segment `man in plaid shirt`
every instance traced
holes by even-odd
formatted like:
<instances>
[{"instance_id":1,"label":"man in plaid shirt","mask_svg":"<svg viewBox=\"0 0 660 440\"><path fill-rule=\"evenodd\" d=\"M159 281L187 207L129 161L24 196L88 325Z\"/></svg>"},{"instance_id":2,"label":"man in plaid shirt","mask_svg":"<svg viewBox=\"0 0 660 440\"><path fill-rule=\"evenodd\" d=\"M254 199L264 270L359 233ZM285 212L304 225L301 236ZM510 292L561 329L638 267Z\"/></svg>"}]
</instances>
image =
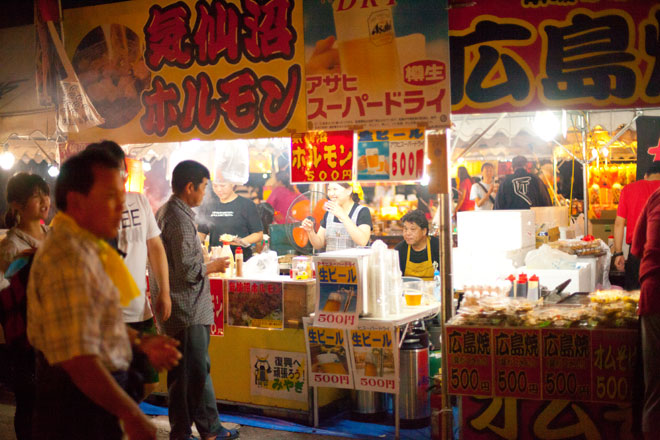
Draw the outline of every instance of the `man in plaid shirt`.
<instances>
[{"instance_id":1,"label":"man in plaid shirt","mask_svg":"<svg viewBox=\"0 0 660 440\"><path fill-rule=\"evenodd\" d=\"M180 163L173 169L172 180L173 195L157 212L156 217L167 256L170 285L171 314L168 320L157 317L166 334L178 340L182 358L180 364L169 372L167 377L169 400L170 440L188 440L192 434L191 426L194 422L203 440L216 439L233 439L238 437L237 431L223 428L218 415L214 390L210 374L210 361L208 353L210 338L210 327L214 322L214 308L210 292L209 273L223 272L228 265L228 258L214 259L205 264L202 247L195 222L195 214L191 208L199 206L202 202L210 176L208 169L198 162L188 160ZM157 302L159 293L157 285L153 285L152 294Z\"/></svg>"}]
</instances>

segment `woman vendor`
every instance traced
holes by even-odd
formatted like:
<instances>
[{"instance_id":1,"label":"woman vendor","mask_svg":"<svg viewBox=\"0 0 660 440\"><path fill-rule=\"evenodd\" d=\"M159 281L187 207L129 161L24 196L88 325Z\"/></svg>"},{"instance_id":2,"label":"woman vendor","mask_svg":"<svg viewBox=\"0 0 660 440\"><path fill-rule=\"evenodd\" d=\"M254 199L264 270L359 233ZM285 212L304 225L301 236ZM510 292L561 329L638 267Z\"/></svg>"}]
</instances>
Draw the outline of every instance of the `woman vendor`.
<instances>
[{"instance_id":1,"label":"woman vendor","mask_svg":"<svg viewBox=\"0 0 660 440\"><path fill-rule=\"evenodd\" d=\"M307 233L310 241L315 249L325 248L326 251L339 250L368 245L372 228L371 213L367 207L358 204L360 198L353 190L352 184L346 183L329 183L327 191L329 201L324 206L326 212L322 220L318 231L314 232L314 222L308 218L303 221L301 226Z\"/></svg>"},{"instance_id":2,"label":"woman vendor","mask_svg":"<svg viewBox=\"0 0 660 440\"><path fill-rule=\"evenodd\" d=\"M244 259L248 260L252 255L251 245L263 239L263 228L260 217L255 204L250 200L235 193L235 185L231 183L214 181L212 185L212 201L200 209L200 222L197 230L204 236L210 234L210 247L223 245L220 238L224 233L235 237L231 243L232 253L239 246L243 249Z\"/></svg>"},{"instance_id":3,"label":"woman vendor","mask_svg":"<svg viewBox=\"0 0 660 440\"><path fill-rule=\"evenodd\" d=\"M404 276L412 276L421 278L428 281L433 280L435 268L434 263L439 265L439 241L437 237L428 237L428 221L422 211L418 210L414 210L405 214L401 219L403 227L403 234L404 240L395 246L395 250L399 251L399 260L401 271Z\"/></svg>"}]
</instances>

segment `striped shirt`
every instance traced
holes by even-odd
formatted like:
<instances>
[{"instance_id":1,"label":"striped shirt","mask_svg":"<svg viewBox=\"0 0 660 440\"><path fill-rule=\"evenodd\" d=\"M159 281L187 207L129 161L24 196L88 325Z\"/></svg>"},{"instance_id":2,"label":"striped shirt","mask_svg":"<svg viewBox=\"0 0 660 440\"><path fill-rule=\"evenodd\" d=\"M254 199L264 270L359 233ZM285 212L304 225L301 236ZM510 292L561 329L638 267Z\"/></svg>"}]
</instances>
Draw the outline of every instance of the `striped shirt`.
<instances>
[{"instance_id":1,"label":"striped shirt","mask_svg":"<svg viewBox=\"0 0 660 440\"><path fill-rule=\"evenodd\" d=\"M27 333L30 343L43 353L50 365L73 359L79 356L96 355L109 371L127 370L132 357L131 347L119 302L119 292L107 274L98 253L98 238L91 233L77 233L63 221L52 229L37 252L31 270L27 289L28 305Z\"/></svg>"},{"instance_id":2,"label":"striped shirt","mask_svg":"<svg viewBox=\"0 0 660 440\"><path fill-rule=\"evenodd\" d=\"M205 267L202 246L198 236L195 221L195 214L190 207L177 196L173 195L156 213L156 220L161 232L161 238L167 255L172 307L172 312L170 317L166 322L158 322L168 335L173 336L187 327L193 325L210 325L214 323L214 311L212 299L210 293L210 286ZM157 283L150 283L153 297L157 300L158 292Z\"/></svg>"}]
</instances>

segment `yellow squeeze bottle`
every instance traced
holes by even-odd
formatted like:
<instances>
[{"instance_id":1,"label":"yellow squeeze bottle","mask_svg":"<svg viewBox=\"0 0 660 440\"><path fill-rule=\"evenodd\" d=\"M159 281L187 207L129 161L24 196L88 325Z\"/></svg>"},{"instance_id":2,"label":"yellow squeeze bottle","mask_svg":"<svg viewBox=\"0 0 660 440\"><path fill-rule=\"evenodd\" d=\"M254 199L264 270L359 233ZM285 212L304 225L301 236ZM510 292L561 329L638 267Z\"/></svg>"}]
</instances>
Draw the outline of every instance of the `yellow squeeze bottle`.
<instances>
[{"instance_id":1,"label":"yellow squeeze bottle","mask_svg":"<svg viewBox=\"0 0 660 440\"><path fill-rule=\"evenodd\" d=\"M229 242L224 241L222 249L219 257L229 257L229 265L221 275L222 278L232 278L234 275L234 269L235 263L234 259Z\"/></svg>"}]
</instances>

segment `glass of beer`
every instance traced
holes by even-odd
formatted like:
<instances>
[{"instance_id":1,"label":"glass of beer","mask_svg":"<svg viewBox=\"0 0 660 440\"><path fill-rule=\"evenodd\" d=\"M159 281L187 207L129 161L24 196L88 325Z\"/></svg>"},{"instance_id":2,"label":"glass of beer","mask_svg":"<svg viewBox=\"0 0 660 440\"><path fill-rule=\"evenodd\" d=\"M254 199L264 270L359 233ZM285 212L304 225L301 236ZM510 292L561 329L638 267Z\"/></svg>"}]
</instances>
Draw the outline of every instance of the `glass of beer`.
<instances>
[{"instance_id":1,"label":"glass of beer","mask_svg":"<svg viewBox=\"0 0 660 440\"><path fill-rule=\"evenodd\" d=\"M324 373L331 374L348 374L344 366L337 355L334 353L323 353L318 355L317 356L317 360L321 369Z\"/></svg>"},{"instance_id":2,"label":"glass of beer","mask_svg":"<svg viewBox=\"0 0 660 440\"><path fill-rule=\"evenodd\" d=\"M370 376L368 377L378 376L378 370L376 356L372 352L366 353L365 359L364 376Z\"/></svg>"},{"instance_id":3,"label":"glass of beer","mask_svg":"<svg viewBox=\"0 0 660 440\"><path fill-rule=\"evenodd\" d=\"M341 306L343 301L343 297L341 293L337 292L332 292L329 294L322 311L331 312L338 312L341 310Z\"/></svg>"},{"instance_id":4,"label":"glass of beer","mask_svg":"<svg viewBox=\"0 0 660 440\"><path fill-rule=\"evenodd\" d=\"M365 150L367 161L368 169L369 173L377 173L379 169L379 152L378 148L368 148Z\"/></svg>"},{"instance_id":5,"label":"glass of beer","mask_svg":"<svg viewBox=\"0 0 660 440\"><path fill-rule=\"evenodd\" d=\"M370 2L366 2L350 0L335 0L333 4L333 15L340 58L341 72L351 77L357 77L360 90L382 94L388 91L399 90L400 66L393 19L392 6L372 6ZM364 2L367 6L362 8Z\"/></svg>"}]
</instances>

